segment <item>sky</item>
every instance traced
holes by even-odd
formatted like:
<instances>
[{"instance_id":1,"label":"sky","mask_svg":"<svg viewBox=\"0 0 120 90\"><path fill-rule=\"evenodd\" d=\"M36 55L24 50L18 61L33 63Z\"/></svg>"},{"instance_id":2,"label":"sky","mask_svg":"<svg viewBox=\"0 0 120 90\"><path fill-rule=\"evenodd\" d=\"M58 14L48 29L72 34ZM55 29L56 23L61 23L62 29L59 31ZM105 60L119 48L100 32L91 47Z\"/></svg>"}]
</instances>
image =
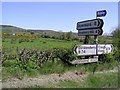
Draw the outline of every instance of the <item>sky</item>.
<instances>
[{"instance_id":1,"label":"sky","mask_svg":"<svg viewBox=\"0 0 120 90\"><path fill-rule=\"evenodd\" d=\"M107 15L104 17L98 17L102 19L103 19L104 23L103 28L104 33L111 33L118 25L118 3L116 2L2 2L2 24L7 25L11 25L16 26L27 29L34 29L51 30L67 32L71 31L74 32L79 32L76 30L76 26L77 22L94 19L96 18L96 11L102 10L106 10L107 11Z\"/></svg>"}]
</instances>

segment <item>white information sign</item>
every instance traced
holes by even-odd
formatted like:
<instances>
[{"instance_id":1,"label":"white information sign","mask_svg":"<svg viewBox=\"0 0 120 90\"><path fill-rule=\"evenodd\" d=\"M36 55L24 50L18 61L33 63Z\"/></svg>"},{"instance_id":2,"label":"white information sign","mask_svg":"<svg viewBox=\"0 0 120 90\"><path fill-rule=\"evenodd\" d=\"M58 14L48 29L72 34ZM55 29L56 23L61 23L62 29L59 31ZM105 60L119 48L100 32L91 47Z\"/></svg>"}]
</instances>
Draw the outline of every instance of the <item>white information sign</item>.
<instances>
[{"instance_id":1,"label":"white information sign","mask_svg":"<svg viewBox=\"0 0 120 90\"><path fill-rule=\"evenodd\" d=\"M80 45L75 47L74 53L77 54L78 56L90 56L90 55L95 55L98 54L98 55L101 55L102 54L112 53L114 49L112 44L99 44L97 45L98 48L97 48L97 50L96 50L96 45ZM97 51L97 52L96 52Z\"/></svg>"}]
</instances>

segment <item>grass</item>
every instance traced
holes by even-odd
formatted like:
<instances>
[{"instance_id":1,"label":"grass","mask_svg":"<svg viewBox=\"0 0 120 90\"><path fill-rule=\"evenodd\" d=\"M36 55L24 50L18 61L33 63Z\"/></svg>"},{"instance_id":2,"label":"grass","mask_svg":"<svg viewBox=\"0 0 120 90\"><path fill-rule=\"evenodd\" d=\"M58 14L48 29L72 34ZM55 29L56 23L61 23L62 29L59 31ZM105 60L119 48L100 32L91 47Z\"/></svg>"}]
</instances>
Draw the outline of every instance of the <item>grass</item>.
<instances>
[{"instance_id":1,"label":"grass","mask_svg":"<svg viewBox=\"0 0 120 90\"><path fill-rule=\"evenodd\" d=\"M4 81L10 78L15 77L19 79L22 79L27 76L28 77L33 77L43 74L41 75L56 73L64 73L68 71L74 72L77 71L88 73L93 73L97 71L109 70L114 68L114 67L118 66L118 63L116 62L114 62L102 64L90 63L92 64L83 64L76 66L71 66L71 67L63 65L59 59L58 61L53 63L51 62L46 63L42 68L36 69L34 67L34 69L30 67L30 64L28 68L27 66L27 69L23 69L19 66L14 66L16 65L14 60L6 60L5 63L5 65L2 70L2 80ZM33 64L32 66L34 66Z\"/></svg>"},{"instance_id":2,"label":"grass","mask_svg":"<svg viewBox=\"0 0 120 90\"><path fill-rule=\"evenodd\" d=\"M45 74L58 73L63 73L69 71L73 71L73 72L77 70L78 71L86 72L90 72L90 73L95 71L99 71L112 69L118 65L118 62L113 61L115 62L105 63L98 64L94 63L88 64L77 65L75 68L75 66L67 67L69 66L64 66L61 62L60 60L56 60L54 63L50 62L46 63L42 68L36 69L34 69L29 67L28 66L26 70L21 68L21 67L17 65L20 63L16 63L16 60L6 60L4 63L2 71L2 79L3 81L10 78L15 77L19 78L20 79L24 78L25 76L29 77L33 77L41 74ZM3 45L3 47L7 52L11 54L15 54L16 53L16 49L17 47L22 48L31 48L46 49L62 47L65 48L70 48L74 46L76 44L82 44L78 41L73 41L61 40L46 38L38 38L36 39L32 42L25 42L19 43L19 39L21 38L16 38L16 42L15 43L11 43L11 38L5 38L5 39L2 45ZM31 65L34 66L34 64ZM68 81L67 83L69 83ZM73 83L75 83L74 81Z\"/></svg>"},{"instance_id":3,"label":"grass","mask_svg":"<svg viewBox=\"0 0 120 90\"><path fill-rule=\"evenodd\" d=\"M67 80L61 81L58 83L54 84L50 84L47 86L45 87L50 88L117 88L118 86L118 73L111 73L103 74L105 73L101 74L89 74L83 81L79 80Z\"/></svg>"},{"instance_id":4,"label":"grass","mask_svg":"<svg viewBox=\"0 0 120 90\"><path fill-rule=\"evenodd\" d=\"M9 54L11 55L15 55L16 53L16 48L18 47L23 49L24 48L32 48L43 49L41 50L45 49L58 48L58 47L61 48L59 47L66 48L70 48L74 46L76 44L80 44L80 42L78 41L74 41L76 40L72 41L62 40L47 38L21 38L23 37L19 38L4 38L3 43L2 41L3 51L5 51ZM44 67L39 69L40 70L36 69L27 68L27 70L21 70L23 69L19 66L14 66L17 65L16 60L6 60L4 63L2 72L3 74L3 80L11 77L19 77L17 78L22 77L19 75L22 75L23 78L25 73L28 76L32 76L37 75L33 73L44 74L55 73L55 72L59 73L64 71L63 66L60 65L62 64L58 64L57 66L57 62L55 65L55 63L50 65L51 64L46 64ZM20 39L34 40L32 41L34 42L27 42L27 41L20 43L19 42ZM12 43L10 42L14 39L14 43ZM21 74L22 72L24 74ZM52 67L52 68L48 68L51 67ZM58 67L56 68L53 67Z\"/></svg>"},{"instance_id":5,"label":"grass","mask_svg":"<svg viewBox=\"0 0 120 90\"><path fill-rule=\"evenodd\" d=\"M109 73L105 74L94 74L96 75L91 74L88 76L87 81L87 85L85 86L89 87L89 85L91 89L92 87L99 88L117 88L118 86L118 73Z\"/></svg>"},{"instance_id":6,"label":"grass","mask_svg":"<svg viewBox=\"0 0 120 90\"><path fill-rule=\"evenodd\" d=\"M33 42L25 42L19 43L19 38L16 38L16 43L15 44L11 44L11 38L5 38L5 41L1 44L5 47L15 47L13 48L19 47L24 48L22 47L29 48L34 48L32 47L37 48L45 49L48 48L46 49L61 47L68 48L74 45L75 44L80 44L80 42L78 41L73 41L61 40L46 38L38 38L33 40ZM27 39L29 39L28 37Z\"/></svg>"},{"instance_id":7,"label":"grass","mask_svg":"<svg viewBox=\"0 0 120 90\"><path fill-rule=\"evenodd\" d=\"M29 49L33 49L44 50L42 49L46 50L45 49L60 48L69 48L67 49L74 47L75 44L80 44L80 42L75 40L73 41L61 40L46 38L35 38L37 39L33 38L15 38L15 39L14 43L11 43L12 39L13 38L4 38L4 42L2 42L3 50L4 52L5 50L8 54L15 55L16 53L16 48L19 47L21 49L25 48ZM19 42L20 39L25 39L29 40L29 39L34 41L32 42L27 42L27 41L20 43Z\"/></svg>"}]
</instances>

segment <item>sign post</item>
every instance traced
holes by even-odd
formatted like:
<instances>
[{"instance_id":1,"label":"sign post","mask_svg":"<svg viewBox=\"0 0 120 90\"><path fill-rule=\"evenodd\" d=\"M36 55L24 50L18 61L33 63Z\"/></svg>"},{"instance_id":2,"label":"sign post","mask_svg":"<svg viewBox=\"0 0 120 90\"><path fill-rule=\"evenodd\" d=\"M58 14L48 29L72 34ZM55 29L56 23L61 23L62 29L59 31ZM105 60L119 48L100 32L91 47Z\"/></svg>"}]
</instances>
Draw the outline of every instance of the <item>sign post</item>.
<instances>
[{"instance_id":1,"label":"sign post","mask_svg":"<svg viewBox=\"0 0 120 90\"><path fill-rule=\"evenodd\" d=\"M112 44L98 44L98 36L103 34L103 32L102 28L104 23L102 19L98 18L97 17L101 17L106 16L107 12L106 10L99 10L101 11L96 11L96 15L96 19L89 20L83 21L77 23L77 28L76 28L78 31L78 36L85 36L84 44L87 44L85 45L80 45L75 47L74 49L74 53L78 55L76 56L84 56L85 58L86 59L77 60L73 61L73 64L87 63L94 62L98 62L98 56L102 54L111 53L112 53L114 49ZM93 43L95 44L91 45L89 43L89 36L94 36L94 38Z\"/></svg>"},{"instance_id":2,"label":"sign post","mask_svg":"<svg viewBox=\"0 0 120 90\"><path fill-rule=\"evenodd\" d=\"M88 44L89 42L89 36L87 34L85 37L84 44Z\"/></svg>"},{"instance_id":3,"label":"sign post","mask_svg":"<svg viewBox=\"0 0 120 90\"><path fill-rule=\"evenodd\" d=\"M97 55L97 51L98 47L97 48L98 44L98 36L96 35L94 35L94 44L96 44L96 55ZM97 11L96 13L96 20L97 18ZM97 57L98 57L98 56L94 56Z\"/></svg>"},{"instance_id":4,"label":"sign post","mask_svg":"<svg viewBox=\"0 0 120 90\"><path fill-rule=\"evenodd\" d=\"M101 17L106 16L107 12L106 10L99 10L101 11L96 11L96 20L97 18L97 17ZM98 43L98 36L96 34L94 37L94 44L96 44L96 56L98 51L97 52L98 47L97 49Z\"/></svg>"}]
</instances>

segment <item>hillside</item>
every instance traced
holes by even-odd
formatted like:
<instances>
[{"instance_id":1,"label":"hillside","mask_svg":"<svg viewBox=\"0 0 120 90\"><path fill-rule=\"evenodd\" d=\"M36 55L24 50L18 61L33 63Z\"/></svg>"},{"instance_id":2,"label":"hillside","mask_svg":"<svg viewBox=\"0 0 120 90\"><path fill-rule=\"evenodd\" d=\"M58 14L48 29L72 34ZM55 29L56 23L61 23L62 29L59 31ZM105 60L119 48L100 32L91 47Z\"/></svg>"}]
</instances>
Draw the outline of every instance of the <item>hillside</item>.
<instances>
[{"instance_id":1,"label":"hillside","mask_svg":"<svg viewBox=\"0 0 120 90\"><path fill-rule=\"evenodd\" d=\"M30 32L39 33L40 34L44 32L51 33L55 33L57 31L47 30L38 30L28 29L24 29L19 27L8 25L0 25L0 29L2 29L2 32L7 33L25 33Z\"/></svg>"},{"instance_id":2,"label":"hillside","mask_svg":"<svg viewBox=\"0 0 120 90\"><path fill-rule=\"evenodd\" d=\"M58 36L63 34L64 33L68 33L66 32L60 32L52 30L44 30L36 29L38 30L32 29L26 29L14 26L10 25L0 25L0 31L2 31L2 33L32 33L30 32L37 34L45 34L46 35L58 37ZM72 33L72 37L74 37L78 38L78 37L77 33Z\"/></svg>"},{"instance_id":3,"label":"hillside","mask_svg":"<svg viewBox=\"0 0 120 90\"><path fill-rule=\"evenodd\" d=\"M2 32L5 33L21 33L26 31L26 30L15 26L7 25L0 25L0 29L2 29Z\"/></svg>"}]
</instances>

